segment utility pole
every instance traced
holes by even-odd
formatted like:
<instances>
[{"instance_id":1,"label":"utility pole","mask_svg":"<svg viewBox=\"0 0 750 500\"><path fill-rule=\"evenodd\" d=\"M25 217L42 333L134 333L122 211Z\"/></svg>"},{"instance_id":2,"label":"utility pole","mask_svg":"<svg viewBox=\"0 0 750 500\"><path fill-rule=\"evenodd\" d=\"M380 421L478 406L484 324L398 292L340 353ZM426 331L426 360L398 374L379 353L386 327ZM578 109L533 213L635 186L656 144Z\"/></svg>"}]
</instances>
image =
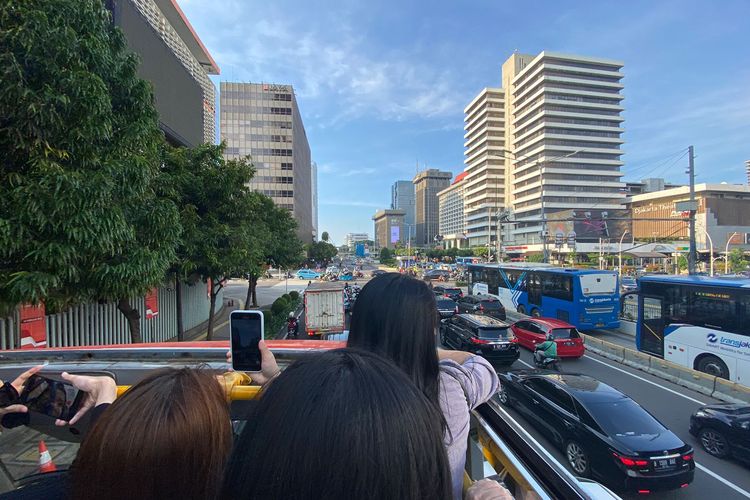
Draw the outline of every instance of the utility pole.
<instances>
[{"instance_id":1,"label":"utility pole","mask_svg":"<svg viewBox=\"0 0 750 500\"><path fill-rule=\"evenodd\" d=\"M688 149L689 165L687 172L689 176L689 190L691 207L689 214L689 243L688 266L688 271L690 275L694 275L696 271L697 256L695 222L696 210L695 187L694 156L694 148L691 144Z\"/></svg>"}]
</instances>

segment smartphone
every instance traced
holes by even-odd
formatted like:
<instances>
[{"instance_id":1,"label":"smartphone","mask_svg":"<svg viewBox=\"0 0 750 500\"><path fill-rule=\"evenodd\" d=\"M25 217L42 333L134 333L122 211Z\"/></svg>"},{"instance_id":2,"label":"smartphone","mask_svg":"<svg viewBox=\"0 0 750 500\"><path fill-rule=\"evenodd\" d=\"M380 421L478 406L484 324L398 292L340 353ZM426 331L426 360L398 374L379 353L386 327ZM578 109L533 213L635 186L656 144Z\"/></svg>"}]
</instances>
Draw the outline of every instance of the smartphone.
<instances>
[{"instance_id":1,"label":"smartphone","mask_svg":"<svg viewBox=\"0 0 750 500\"><path fill-rule=\"evenodd\" d=\"M63 420L68 421L77 413L84 400L86 393L78 389L68 382L64 381L51 379L34 373L26 382L19 398L19 403L25 405L29 410Z\"/></svg>"},{"instance_id":2,"label":"smartphone","mask_svg":"<svg viewBox=\"0 0 750 500\"><path fill-rule=\"evenodd\" d=\"M261 357L258 345L264 334L263 315L261 311L255 310L235 310L230 313L230 329L232 360L232 368L238 371L261 371Z\"/></svg>"}]
</instances>

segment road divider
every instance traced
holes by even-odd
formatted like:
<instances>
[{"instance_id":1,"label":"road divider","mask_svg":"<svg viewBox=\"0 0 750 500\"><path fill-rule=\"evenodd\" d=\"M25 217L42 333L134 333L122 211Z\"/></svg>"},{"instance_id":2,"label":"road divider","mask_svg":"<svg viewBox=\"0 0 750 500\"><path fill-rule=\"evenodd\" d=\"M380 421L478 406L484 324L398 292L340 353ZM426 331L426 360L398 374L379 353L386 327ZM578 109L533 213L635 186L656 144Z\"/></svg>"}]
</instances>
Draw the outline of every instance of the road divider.
<instances>
[{"instance_id":1,"label":"road divider","mask_svg":"<svg viewBox=\"0 0 750 500\"><path fill-rule=\"evenodd\" d=\"M594 353L617 362L648 373L655 376L720 400L735 403L750 403L750 388L733 382L678 365L672 362L659 358L600 339L591 335L581 334L583 338L586 349Z\"/></svg>"}]
</instances>

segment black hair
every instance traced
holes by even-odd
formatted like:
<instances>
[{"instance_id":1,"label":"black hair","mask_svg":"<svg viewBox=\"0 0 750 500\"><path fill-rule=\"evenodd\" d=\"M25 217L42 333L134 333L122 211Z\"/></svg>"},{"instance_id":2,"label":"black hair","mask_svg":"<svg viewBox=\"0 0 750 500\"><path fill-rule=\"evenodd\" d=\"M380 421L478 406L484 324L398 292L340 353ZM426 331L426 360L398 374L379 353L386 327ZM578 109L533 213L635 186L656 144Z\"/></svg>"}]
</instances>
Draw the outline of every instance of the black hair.
<instances>
[{"instance_id":1,"label":"black hair","mask_svg":"<svg viewBox=\"0 0 750 500\"><path fill-rule=\"evenodd\" d=\"M278 498L317 499L449 498L451 494L450 471L442 437L439 412L396 366L377 355L353 349L341 349L311 355L290 365L265 391L238 439L226 470L222 499L274 499Z\"/></svg>"},{"instance_id":2,"label":"black hair","mask_svg":"<svg viewBox=\"0 0 750 500\"><path fill-rule=\"evenodd\" d=\"M438 326L438 314L434 294L424 282L412 277L396 273L385 273L374 278L363 287L353 308L347 346L378 353L391 360L404 371L433 404L439 407L439 363L437 355L436 330Z\"/></svg>"}]
</instances>

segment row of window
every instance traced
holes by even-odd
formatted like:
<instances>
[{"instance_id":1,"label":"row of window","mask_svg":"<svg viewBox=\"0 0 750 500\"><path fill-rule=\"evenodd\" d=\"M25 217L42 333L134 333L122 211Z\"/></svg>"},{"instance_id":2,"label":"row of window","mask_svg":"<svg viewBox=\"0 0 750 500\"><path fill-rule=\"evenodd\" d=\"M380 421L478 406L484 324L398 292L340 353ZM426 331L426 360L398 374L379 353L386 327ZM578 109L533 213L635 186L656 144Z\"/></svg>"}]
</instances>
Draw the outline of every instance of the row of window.
<instances>
[{"instance_id":1,"label":"row of window","mask_svg":"<svg viewBox=\"0 0 750 500\"><path fill-rule=\"evenodd\" d=\"M255 134L245 134L245 140L254 141L277 142L288 143L292 143L292 137L288 135L277 135Z\"/></svg>"},{"instance_id":2,"label":"row of window","mask_svg":"<svg viewBox=\"0 0 750 500\"><path fill-rule=\"evenodd\" d=\"M222 121L221 119L222 130L232 130L237 129L238 132L245 130L249 127L261 129L262 128L269 128L292 129L292 121L264 120L245 120L241 118L243 115L237 113L233 113L227 116L222 113Z\"/></svg>"},{"instance_id":3,"label":"row of window","mask_svg":"<svg viewBox=\"0 0 750 500\"><path fill-rule=\"evenodd\" d=\"M569 119L550 116L543 116L538 118L521 129L520 127L514 135L514 138L520 137L530 130L542 124L544 124L548 129L553 124L562 123L595 126L619 127L619 123L614 121L577 119ZM608 132L606 133L618 134L619 137L620 132ZM570 133L574 133L572 129L563 129L566 130L570 130Z\"/></svg>"},{"instance_id":4,"label":"row of window","mask_svg":"<svg viewBox=\"0 0 750 500\"><path fill-rule=\"evenodd\" d=\"M272 197L293 197L293 191L289 190L258 190L263 194Z\"/></svg>"},{"instance_id":5,"label":"row of window","mask_svg":"<svg viewBox=\"0 0 750 500\"><path fill-rule=\"evenodd\" d=\"M289 184L293 184L293 177L281 176L257 176L257 175L253 177L253 181L259 183L263 182L268 183Z\"/></svg>"},{"instance_id":6,"label":"row of window","mask_svg":"<svg viewBox=\"0 0 750 500\"><path fill-rule=\"evenodd\" d=\"M561 94L550 92L545 92L545 96L550 99L579 102L602 104L613 105L619 105L619 99L611 99L572 95L566 94Z\"/></svg>"},{"instance_id":7,"label":"row of window","mask_svg":"<svg viewBox=\"0 0 750 500\"><path fill-rule=\"evenodd\" d=\"M612 193L614 194L619 192L619 188L615 187L587 186L556 185L551 185L545 184L545 190L550 191L558 191L581 192L589 192Z\"/></svg>"},{"instance_id":8,"label":"row of window","mask_svg":"<svg viewBox=\"0 0 750 500\"><path fill-rule=\"evenodd\" d=\"M488 293L497 294L499 289L515 289L523 291L529 290L539 292L543 295L552 298L569 301L573 301L573 276L558 273L544 272L531 272L515 269L506 269L502 270L481 268L473 268L471 272L471 283L486 283L488 287Z\"/></svg>"},{"instance_id":9,"label":"row of window","mask_svg":"<svg viewBox=\"0 0 750 500\"><path fill-rule=\"evenodd\" d=\"M287 107L278 107L258 106L227 104L222 106L222 112L239 113L247 114L249 113L279 115L292 115L292 109Z\"/></svg>"}]
</instances>

